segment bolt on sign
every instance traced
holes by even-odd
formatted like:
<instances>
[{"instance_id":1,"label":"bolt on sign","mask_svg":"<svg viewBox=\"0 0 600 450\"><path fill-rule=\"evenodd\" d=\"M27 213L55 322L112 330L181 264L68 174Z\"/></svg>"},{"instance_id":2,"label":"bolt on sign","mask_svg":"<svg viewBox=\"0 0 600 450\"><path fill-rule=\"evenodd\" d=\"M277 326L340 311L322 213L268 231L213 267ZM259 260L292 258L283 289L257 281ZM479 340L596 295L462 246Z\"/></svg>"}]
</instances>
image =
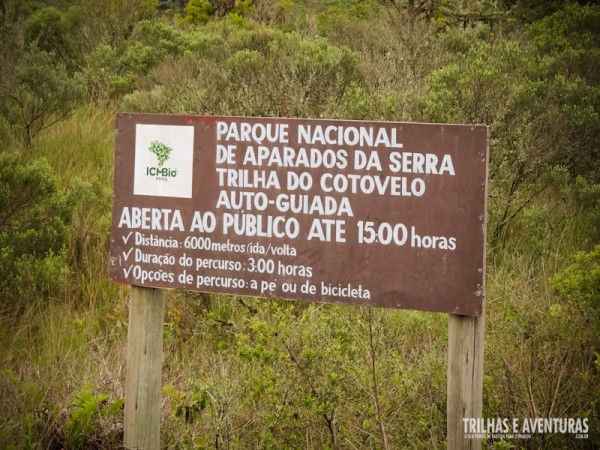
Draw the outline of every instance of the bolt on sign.
<instances>
[{"instance_id":1,"label":"bolt on sign","mask_svg":"<svg viewBox=\"0 0 600 450\"><path fill-rule=\"evenodd\" d=\"M113 281L149 287L175 288L230 294L433 311L475 316L481 314L484 289L488 128L484 126L358 121L136 114L117 114L113 221L112 225L110 274Z\"/></svg>"}]
</instances>

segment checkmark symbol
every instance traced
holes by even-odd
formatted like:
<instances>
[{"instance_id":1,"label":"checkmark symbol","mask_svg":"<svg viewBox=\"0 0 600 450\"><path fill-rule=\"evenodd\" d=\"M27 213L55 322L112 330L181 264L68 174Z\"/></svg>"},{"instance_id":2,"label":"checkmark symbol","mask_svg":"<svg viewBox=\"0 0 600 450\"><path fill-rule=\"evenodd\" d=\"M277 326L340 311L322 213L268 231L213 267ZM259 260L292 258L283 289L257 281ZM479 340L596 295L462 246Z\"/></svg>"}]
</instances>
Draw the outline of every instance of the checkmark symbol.
<instances>
[{"instance_id":1,"label":"checkmark symbol","mask_svg":"<svg viewBox=\"0 0 600 450\"><path fill-rule=\"evenodd\" d=\"M126 236L122 236L123 241L126 245L127 244L129 239L133 232L131 232Z\"/></svg>"},{"instance_id":2,"label":"checkmark symbol","mask_svg":"<svg viewBox=\"0 0 600 450\"><path fill-rule=\"evenodd\" d=\"M125 276L126 279L128 277L130 272L133 267L129 267L128 269L123 268L123 272Z\"/></svg>"},{"instance_id":3,"label":"checkmark symbol","mask_svg":"<svg viewBox=\"0 0 600 450\"><path fill-rule=\"evenodd\" d=\"M125 260L126 262L133 249L132 247L128 252L123 252L123 256Z\"/></svg>"}]
</instances>

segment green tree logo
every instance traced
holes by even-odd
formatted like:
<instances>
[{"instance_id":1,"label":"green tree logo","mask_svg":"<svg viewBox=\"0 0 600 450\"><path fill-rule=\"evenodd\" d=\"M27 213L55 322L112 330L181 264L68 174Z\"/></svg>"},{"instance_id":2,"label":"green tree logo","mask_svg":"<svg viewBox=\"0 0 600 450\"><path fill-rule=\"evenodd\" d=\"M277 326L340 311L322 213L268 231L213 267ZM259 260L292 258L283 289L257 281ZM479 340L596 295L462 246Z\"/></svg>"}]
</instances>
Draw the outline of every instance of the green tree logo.
<instances>
[{"instance_id":1,"label":"green tree logo","mask_svg":"<svg viewBox=\"0 0 600 450\"><path fill-rule=\"evenodd\" d=\"M155 140L156 141L152 141L149 150L156 155L158 159L159 167L162 167L165 162L169 159L172 148L163 143L159 141Z\"/></svg>"}]
</instances>

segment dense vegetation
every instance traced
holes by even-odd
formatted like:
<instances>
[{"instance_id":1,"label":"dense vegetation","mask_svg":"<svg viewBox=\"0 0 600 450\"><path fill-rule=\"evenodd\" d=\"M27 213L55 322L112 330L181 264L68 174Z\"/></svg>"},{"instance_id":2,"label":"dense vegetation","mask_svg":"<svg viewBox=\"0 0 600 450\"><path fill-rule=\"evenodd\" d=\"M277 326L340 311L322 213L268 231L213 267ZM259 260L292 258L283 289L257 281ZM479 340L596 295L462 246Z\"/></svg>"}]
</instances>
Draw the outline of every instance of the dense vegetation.
<instances>
[{"instance_id":1,"label":"dense vegetation","mask_svg":"<svg viewBox=\"0 0 600 450\"><path fill-rule=\"evenodd\" d=\"M146 112L335 118L487 124L491 125L484 417L589 417L590 438L576 441L572 436L538 434L527 440L486 440L485 448L591 448L600 441L600 7L582 2L419 0L1 0L0 13L0 448L117 448L122 441L123 401L128 289L107 280L112 184L114 112L122 110ZM170 291L167 304L163 377L162 444L169 448L440 448L445 440L447 318L443 314L391 311Z\"/></svg>"}]
</instances>

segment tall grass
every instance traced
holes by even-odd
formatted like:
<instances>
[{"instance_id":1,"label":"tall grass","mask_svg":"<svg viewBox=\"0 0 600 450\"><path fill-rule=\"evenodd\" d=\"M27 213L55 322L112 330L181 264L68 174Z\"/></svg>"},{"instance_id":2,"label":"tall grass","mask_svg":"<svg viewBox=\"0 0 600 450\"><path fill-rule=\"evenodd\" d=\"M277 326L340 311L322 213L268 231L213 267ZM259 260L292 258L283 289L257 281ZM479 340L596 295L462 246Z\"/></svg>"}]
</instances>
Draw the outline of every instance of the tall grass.
<instances>
[{"instance_id":1,"label":"tall grass","mask_svg":"<svg viewBox=\"0 0 600 450\"><path fill-rule=\"evenodd\" d=\"M77 110L66 120L62 121L47 129L43 133L34 143L32 150L32 157L46 157L60 176L64 183L68 186L76 179L95 183L112 190L114 151L114 127L116 110L112 109L107 106L100 108L90 104Z\"/></svg>"}]
</instances>

